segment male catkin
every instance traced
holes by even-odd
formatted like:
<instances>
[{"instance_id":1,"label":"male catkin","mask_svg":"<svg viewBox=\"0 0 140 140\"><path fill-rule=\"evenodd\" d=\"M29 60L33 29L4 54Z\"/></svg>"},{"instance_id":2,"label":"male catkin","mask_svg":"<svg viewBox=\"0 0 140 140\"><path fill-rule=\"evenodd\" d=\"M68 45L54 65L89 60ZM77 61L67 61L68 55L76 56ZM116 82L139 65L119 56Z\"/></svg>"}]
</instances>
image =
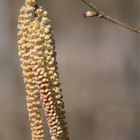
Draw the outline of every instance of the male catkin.
<instances>
[{"instance_id":1,"label":"male catkin","mask_svg":"<svg viewBox=\"0 0 140 140\"><path fill-rule=\"evenodd\" d=\"M44 130L43 126L42 117L40 111L41 101L42 103L47 120L50 131L51 136L51 140L69 140L67 127L66 124L65 117L64 104L62 100L62 96L61 91L57 69L56 55L55 48L55 43L53 37L50 21L48 17L48 13L39 6L37 4L36 0L26 0L25 5L21 8L19 18L18 24L19 34L18 32L19 39L18 43L19 45L19 54L21 62L21 66L23 70L24 81L27 94L27 108L29 113L29 117L32 134L32 140L44 140Z\"/></svg>"}]
</instances>

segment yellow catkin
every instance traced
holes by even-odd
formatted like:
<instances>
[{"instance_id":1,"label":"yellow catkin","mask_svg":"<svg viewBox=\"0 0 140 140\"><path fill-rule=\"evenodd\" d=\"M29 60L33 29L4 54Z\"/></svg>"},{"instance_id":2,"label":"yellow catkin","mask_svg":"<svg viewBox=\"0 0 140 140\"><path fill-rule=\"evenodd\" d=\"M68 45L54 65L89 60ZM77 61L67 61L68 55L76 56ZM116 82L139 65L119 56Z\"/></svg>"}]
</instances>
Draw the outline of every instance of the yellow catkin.
<instances>
[{"instance_id":1,"label":"yellow catkin","mask_svg":"<svg viewBox=\"0 0 140 140\"><path fill-rule=\"evenodd\" d=\"M19 31L18 35L20 39L18 43L19 45L19 54L21 62L21 66L23 70L24 81L27 94L27 108L29 113L29 117L32 134L32 140L44 140L44 133L43 124L40 111L40 104L41 106L40 99L41 99L43 106L46 118L47 118L48 124L50 131L51 136L51 140L69 140L68 132L66 123L65 118L64 104L62 98L61 90L57 68L56 56L55 47L55 43L53 37L51 25L49 20L47 11L44 11L41 7L37 5L36 0L25 0L25 6L22 7L20 11L19 22L19 26L18 24Z\"/></svg>"},{"instance_id":2,"label":"yellow catkin","mask_svg":"<svg viewBox=\"0 0 140 140\"><path fill-rule=\"evenodd\" d=\"M46 118L47 116L48 124L50 129L51 139L54 140L67 140L69 139L66 125L65 118L64 104L62 100L61 89L59 85L60 85L58 77L57 68L55 58L54 43L51 26L50 24L50 20L48 18L48 13L39 7L36 11L36 18L34 23L36 27L34 31L33 41L36 45L33 50L33 56L32 56L34 60L34 72L36 76L38 86L39 86L41 98L44 106L45 112Z\"/></svg>"},{"instance_id":3,"label":"yellow catkin","mask_svg":"<svg viewBox=\"0 0 140 140\"><path fill-rule=\"evenodd\" d=\"M19 54L21 62L21 66L23 70L24 81L26 86L27 98L27 109L29 113L30 127L31 125L32 135L32 140L44 140L44 134L43 125L40 112L40 98L37 90L36 85L35 79L32 71L32 67L30 65L31 61L30 56L30 50L32 46L31 42L29 41L31 32L30 31L32 27L30 24L32 21L33 14L34 10L34 7L30 5L27 4L21 8L19 18L18 25L19 31L18 35L20 38L19 43L18 41L19 47Z\"/></svg>"}]
</instances>

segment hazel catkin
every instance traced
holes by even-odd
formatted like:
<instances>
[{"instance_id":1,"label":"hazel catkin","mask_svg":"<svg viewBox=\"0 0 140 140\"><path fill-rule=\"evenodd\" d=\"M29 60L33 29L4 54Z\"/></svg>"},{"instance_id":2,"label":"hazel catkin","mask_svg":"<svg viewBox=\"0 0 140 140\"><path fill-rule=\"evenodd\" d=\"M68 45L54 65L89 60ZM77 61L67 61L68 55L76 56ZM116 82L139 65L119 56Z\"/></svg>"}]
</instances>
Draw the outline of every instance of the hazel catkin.
<instances>
[{"instance_id":1,"label":"hazel catkin","mask_svg":"<svg viewBox=\"0 0 140 140\"><path fill-rule=\"evenodd\" d=\"M67 125L65 119L65 115L63 97L61 93L61 89L59 80L59 76L57 71L58 67L57 67L55 47L55 42L53 38L53 33L51 25L51 22L48 17L48 12L44 10L39 6L37 6L36 0L26 0L25 5L21 8L19 18L18 27L19 31L18 34L19 38L20 38L18 42L19 46L19 53L24 80L26 92L27 92L27 106L32 134L32 140L44 140L44 132L42 118L40 111L41 102L44 109L44 113L46 117L50 131L51 136L51 140L69 140Z\"/></svg>"}]
</instances>

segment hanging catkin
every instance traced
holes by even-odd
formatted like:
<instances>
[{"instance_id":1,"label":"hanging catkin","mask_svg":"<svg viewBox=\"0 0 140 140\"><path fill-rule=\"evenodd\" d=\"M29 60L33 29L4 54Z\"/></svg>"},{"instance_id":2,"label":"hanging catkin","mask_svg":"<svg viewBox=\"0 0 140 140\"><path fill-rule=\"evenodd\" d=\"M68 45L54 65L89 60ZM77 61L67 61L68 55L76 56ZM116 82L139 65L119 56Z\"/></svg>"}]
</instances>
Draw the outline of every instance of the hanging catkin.
<instances>
[{"instance_id":1,"label":"hanging catkin","mask_svg":"<svg viewBox=\"0 0 140 140\"><path fill-rule=\"evenodd\" d=\"M31 125L32 135L32 139L35 140L39 139L42 140L44 139L44 136L43 125L40 113L40 101L38 93L36 86L35 78L33 75L32 68L30 65L31 61L32 61L30 57L30 51L32 47L32 45L29 40L30 40L31 36L31 31L30 31L32 27L31 26L32 18L34 9L35 8L27 4L26 5L22 7L20 11L19 22L19 32L18 34L20 38L19 42L19 54L21 62L21 66L23 70L24 79L27 95L27 108L29 113L30 127Z\"/></svg>"},{"instance_id":2,"label":"hanging catkin","mask_svg":"<svg viewBox=\"0 0 140 140\"><path fill-rule=\"evenodd\" d=\"M62 96L57 69L56 55L55 48L55 43L53 38L52 29L50 24L50 20L48 18L48 13L41 8L41 7L36 4L36 0L26 0L25 5L21 8L20 12L19 21L19 31L18 35L20 39L18 43L19 43L19 54L23 71L24 80L27 94L27 108L29 113L29 117L32 134L32 140L44 140L44 133L40 110L40 98L43 105L44 110L47 120L50 131L51 136L51 140L69 140L67 128L65 118L64 104L62 100Z\"/></svg>"}]
</instances>

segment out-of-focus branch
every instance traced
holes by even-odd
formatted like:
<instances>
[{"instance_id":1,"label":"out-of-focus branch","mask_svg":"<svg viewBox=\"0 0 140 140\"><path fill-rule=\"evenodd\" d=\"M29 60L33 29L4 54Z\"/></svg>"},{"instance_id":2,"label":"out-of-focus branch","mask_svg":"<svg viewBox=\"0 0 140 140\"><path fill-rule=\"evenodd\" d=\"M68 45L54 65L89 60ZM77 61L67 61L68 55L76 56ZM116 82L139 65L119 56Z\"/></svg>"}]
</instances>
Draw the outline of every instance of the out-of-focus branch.
<instances>
[{"instance_id":1,"label":"out-of-focus branch","mask_svg":"<svg viewBox=\"0 0 140 140\"><path fill-rule=\"evenodd\" d=\"M130 30L135 32L140 33L140 29L137 27L133 27L130 25L126 23L112 17L105 14L104 11L100 10L97 6L93 4L88 0L82 0L83 4L84 3L94 11L89 11L83 15L87 16L85 17L91 17L98 16L99 18L103 18L111 22L119 25Z\"/></svg>"}]
</instances>

